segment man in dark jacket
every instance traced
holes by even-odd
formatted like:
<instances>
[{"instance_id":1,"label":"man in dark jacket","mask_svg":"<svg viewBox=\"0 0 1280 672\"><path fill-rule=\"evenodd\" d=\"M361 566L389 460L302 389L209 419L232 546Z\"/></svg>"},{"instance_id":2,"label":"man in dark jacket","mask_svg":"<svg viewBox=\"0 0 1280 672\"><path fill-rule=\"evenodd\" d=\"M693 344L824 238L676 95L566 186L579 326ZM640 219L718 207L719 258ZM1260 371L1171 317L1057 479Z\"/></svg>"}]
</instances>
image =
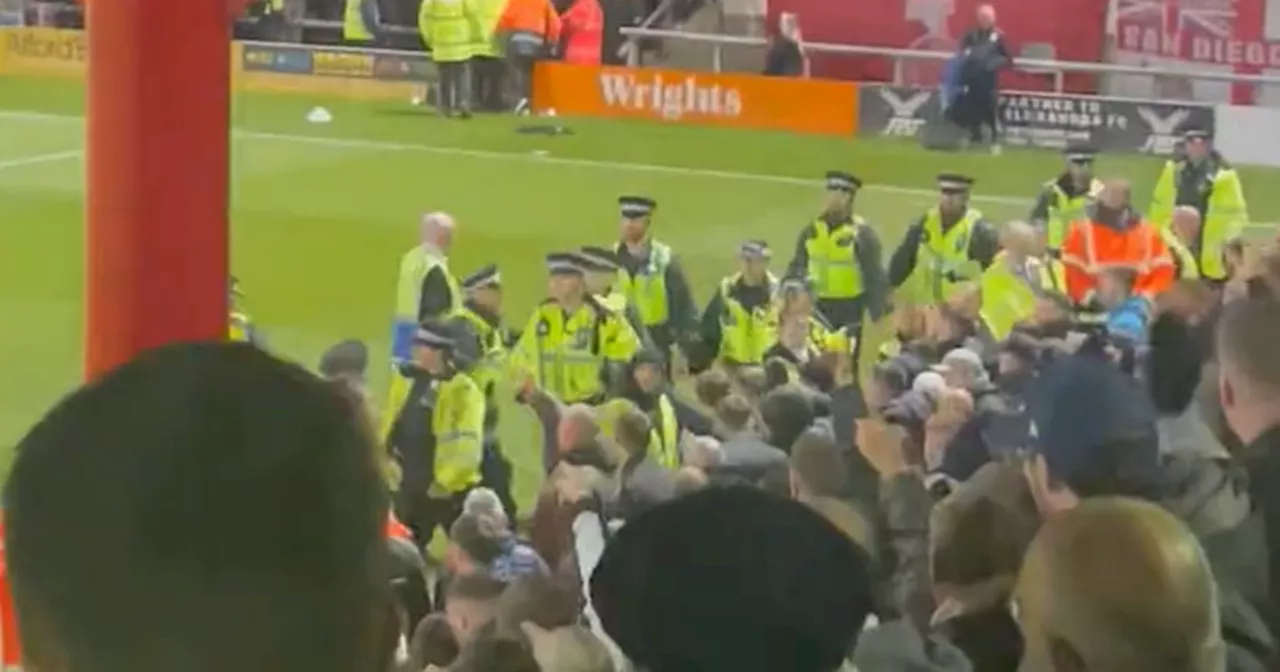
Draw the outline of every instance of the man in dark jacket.
<instances>
[{"instance_id":1,"label":"man in dark jacket","mask_svg":"<svg viewBox=\"0 0 1280 672\"><path fill-rule=\"evenodd\" d=\"M1280 616L1275 604L1275 592L1280 586L1280 555L1275 551L1280 542L1280 404L1280 361L1275 356L1275 343L1280 341L1280 303L1272 298L1245 298L1226 305L1218 328L1216 348L1220 367L1219 389L1223 414L1228 425L1244 444L1243 460L1249 473L1249 483L1255 506L1262 511L1267 537L1271 547L1268 559L1270 590L1270 612L1265 614L1273 633L1280 632Z\"/></svg>"},{"instance_id":2,"label":"man in dark jacket","mask_svg":"<svg viewBox=\"0 0 1280 672\"><path fill-rule=\"evenodd\" d=\"M765 442L753 426L755 411L745 398L737 394L730 394L716 406L716 415L719 432L724 438L720 448L722 458L719 464L707 469L707 474L713 483L720 484L743 483L757 485L764 481L772 471L786 472L787 466L787 453Z\"/></svg>"},{"instance_id":3,"label":"man in dark jacket","mask_svg":"<svg viewBox=\"0 0 1280 672\"><path fill-rule=\"evenodd\" d=\"M652 426L648 416L638 409L630 409L622 414L615 422L614 431L615 439L628 456L618 470L618 482L619 488L616 500L606 507L606 515L610 518L629 520L669 500L674 498L674 485L671 472L661 466L649 452Z\"/></svg>"},{"instance_id":4,"label":"man in dark jacket","mask_svg":"<svg viewBox=\"0 0 1280 672\"><path fill-rule=\"evenodd\" d=\"M963 91L955 105L957 117L969 132L971 142L982 143L984 128L990 128L990 140L993 153L999 153L999 133L998 72L1012 63L1002 32L995 26L995 12L993 6L984 4L977 9L977 24L962 37L959 48L962 59L960 78Z\"/></svg>"}]
</instances>

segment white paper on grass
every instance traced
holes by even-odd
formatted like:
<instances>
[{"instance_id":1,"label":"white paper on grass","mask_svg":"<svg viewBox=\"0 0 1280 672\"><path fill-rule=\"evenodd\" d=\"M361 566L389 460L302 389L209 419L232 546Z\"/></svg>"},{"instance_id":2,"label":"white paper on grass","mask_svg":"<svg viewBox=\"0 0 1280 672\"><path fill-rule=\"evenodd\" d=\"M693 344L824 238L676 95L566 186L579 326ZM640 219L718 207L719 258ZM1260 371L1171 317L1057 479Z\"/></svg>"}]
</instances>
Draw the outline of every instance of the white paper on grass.
<instances>
[{"instance_id":1,"label":"white paper on grass","mask_svg":"<svg viewBox=\"0 0 1280 672\"><path fill-rule=\"evenodd\" d=\"M330 123L333 119L332 115L328 110L323 107L316 107L309 112L306 118L309 123Z\"/></svg>"}]
</instances>

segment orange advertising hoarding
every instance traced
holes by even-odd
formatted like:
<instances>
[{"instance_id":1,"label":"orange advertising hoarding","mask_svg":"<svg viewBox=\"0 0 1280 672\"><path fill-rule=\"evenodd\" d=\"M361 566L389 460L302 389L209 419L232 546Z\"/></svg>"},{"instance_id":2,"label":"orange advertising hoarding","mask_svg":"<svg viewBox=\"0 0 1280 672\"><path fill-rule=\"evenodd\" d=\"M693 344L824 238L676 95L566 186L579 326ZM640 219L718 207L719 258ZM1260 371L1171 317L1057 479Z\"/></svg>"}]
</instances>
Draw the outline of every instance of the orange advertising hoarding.
<instances>
[{"instance_id":1,"label":"orange advertising hoarding","mask_svg":"<svg viewBox=\"0 0 1280 672\"><path fill-rule=\"evenodd\" d=\"M534 108L541 111L554 110L558 115L642 119L672 123L775 130L846 136L855 134L858 98L856 84L836 81L640 68L577 65L554 62L538 63L534 77Z\"/></svg>"}]
</instances>

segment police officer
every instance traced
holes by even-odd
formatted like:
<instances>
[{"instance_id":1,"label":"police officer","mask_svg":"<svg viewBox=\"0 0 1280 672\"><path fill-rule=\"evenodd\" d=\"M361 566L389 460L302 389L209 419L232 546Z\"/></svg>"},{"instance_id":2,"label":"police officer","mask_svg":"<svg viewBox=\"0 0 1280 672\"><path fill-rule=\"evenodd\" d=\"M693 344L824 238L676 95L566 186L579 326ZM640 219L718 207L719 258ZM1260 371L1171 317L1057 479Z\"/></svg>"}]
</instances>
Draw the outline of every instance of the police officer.
<instances>
[{"instance_id":1,"label":"police officer","mask_svg":"<svg viewBox=\"0 0 1280 672\"><path fill-rule=\"evenodd\" d=\"M399 269L391 345L392 363L391 385L387 397L387 414L383 420L383 435L388 431L408 392L411 381L400 374L404 364L409 361L412 340L422 320L447 317L461 307L462 293L456 279L449 270L448 257L456 224L451 216L442 212L424 214L421 225L421 242L402 256Z\"/></svg>"},{"instance_id":2,"label":"police officer","mask_svg":"<svg viewBox=\"0 0 1280 672\"><path fill-rule=\"evenodd\" d=\"M1043 229L1049 254L1056 258L1060 255L1061 246L1071 223L1083 217L1086 205L1101 192L1102 182L1094 177L1095 150L1085 145L1076 144L1068 146L1064 151L1066 169L1058 176L1044 184L1030 215L1030 222Z\"/></svg>"},{"instance_id":3,"label":"police officer","mask_svg":"<svg viewBox=\"0 0 1280 672\"><path fill-rule=\"evenodd\" d=\"M472 99L472 77L470 61L477 38L483 31L479 17L471 0L422 0L419 11L419 27L424 44L428 47L439 76L439 88L438 109L447 117L458 116L463 119L470 119Z\"/></svg>"},{"instance_id":4,"label":"police officer","mask_svg":"<svg viewBox=\"0 0 1280 672\"><path fill-rule=\"evenodd\" d=\"M828 171L825 182L827 195L825 211L814 222L801 231L788 271L788 277L808 277L818 302L817 307L831 325L845 328L852 334L857 334L864 314L869 312L873 320L883 314L886 285L882 265L882 246L877 234L861 217L853 214L854 198L862 183L858 178L844 171Z\"/></svg>"},{"instance_id":5,"label":"police officer","mask_svg":"<svg viewBox=\"0 0 1280 672\"><path fill-rule=\"evenodd\" d=\"M626 295L616 291L615 286L620 270L620 257L613 249L597 246L583 246L579 252L586 265L586 279L588 290L594 298L611 311L624 317L640 339L642 347L649 348L654 347L646 327L635 305L629 302Z\"/></svg>"},{"instance_id":6,"label":"police officer","mask_svg":"<svg viewBox=\"0 0 1280 672\"><path fill-rule=\"evenodd\" d=\"M496 265L489 264L466 276L460 284L467 297L456 316L469 324L474 342L468 345L475 351L474 364L468 372L484 392L486 404L484 442L484 454L481 469L482 485L495 491L511 518L517 517L516 503L512 495L513 467L500 442L497 391L498 384L506 372L507 350L514 342L511 333L503 324L501 308L502 300L501 276Z\"/></svg>"},{"instance_id":7,"label":"police officer","mask_svg":"<svg viewBox=\"0 0 1280 672\"><path fill-rule=\"evenodd\" d=\"M651 219L657 203L648 197L624 196L619 199L621 214L620 241L614 248L621 267L618 274L617 288L636 309L656 349L670 360L672 348L694 334L696 327L696 310L689 283L671 248L651 236Z\"/></svg>"},{"instance_id":8,"label":"police officer","mask_svg":"<svg viewBox=\"0 0 1280 672\"><path fill-rule=\"evenodd\" d=\"M368 44L374 42L380 29L380 18L377 0L345 0L343 22L343 40L349 43Z\"/></svg>"},{"instance_id":9,"label":"police officer","mask_svg":"<svg viewBox=\"0 0 1280 672\"><path fill-rule=\"evenodd\" d=\"M261 347L263 344L259 333L255 327L249 314L243 310L241 303L243 296L239 288L238 279L233 276L229 280L229 303L231 307L229 318L229 339L233 341L250 343Z\"/></svg>"},{"instance_id":10,"label":"police officer","mask_svg":"<svg viewBox=\"0 0 1280 672\"><path fill-rule=\"evenodd\" d=\"M1167 161L1155 188L1148 213L1148 220L1160 229L1170 226L1174 209L1179 206L1188 206L1196 209L1201 219L1198 235L1188 246L1199 261L1199 272L1204 279L1218 283L1225 282L1227 275L1224 252L1228 243L1241 235L1249 220L1246 203L1239 174L1227 160L1214 149L1208 132L1202 129L1190 129L1184 135L1184 157Z\"/></svg>"},{"instance_id":11,"label":"police officer","mask_svg":"<svg viewBox=\"0 0 1280 672\"><path fill-rule=\"evenodd\" d=\"M484 393L470 376L460 373L454 363L453 351L456 345L452 330L440 320L425 320L413 336L410 362L406 366L414 381L405 404L399 410L391 435L390 446L401 458L402 478L397 498L397 515L412 530L419 545L427 545L437 527L447 530L460 514L466 493L481 481L485 408Z\"/></svg>"},{"instance_id":12,"label":"police officer","mask_svg":"<svg viewBox=\"0 0 1280 672\"><path fill-rule=\"evenodd\" d=\"M703 313L700 328L700 336L705 356L700 359L698 368L705 368L711 359L716 359L731 367L762 364L764 352L776 341L776 313L774 299L778 286L778 280L768 269L772 253L767 243L761 240L750 240L743 243L739 250L740 267L737 272L722 279L715 294L711 298Z\"/></svg>"},{"instance_id":13,"label":"police officer","mask_svg":"<svg viewBox=\"0 0 1280 672\"><path fill-rule=\"evenodd\" d=\"M942 173L937 178L940 195L939 204L926 211L907 231L903 240L892 256L888 272L890 284L899 290L907 301L923 305L942 303L951 296L958 284L977 280L999 251L999 235L997 229L976 209L968 205L974 179L960 174Z\"/></svg>"},{"instance_id":14,"label":"police officer","mask_svg":"<svg viewBox=\"0 0 1280 672\"><path fill-rule=\"evenodd\" d=\"M623 317L609 310L590 295L585 285L586 263L578 253L554 253L547 256L550 298L534 311L512 353L513 367L529 376L534 384L566 403L599 403L616 381L639 347L638 337Z\"/></svg>"},{"instance_id":15,"label":"police officer","mask_svg":"<svg viewBox=\"0 0 1280 672\"><path fill-rule=\"evenodd\" d=\"M631 379L623 396L633 402L648 415L652 424L651 437L648 454L659 464L669 469L678 469L681 462L679 443L682 428L676 406L664 373L664 358L654 350L641 349L636 354L629 369Z\"/></svg>"}]
</instances>

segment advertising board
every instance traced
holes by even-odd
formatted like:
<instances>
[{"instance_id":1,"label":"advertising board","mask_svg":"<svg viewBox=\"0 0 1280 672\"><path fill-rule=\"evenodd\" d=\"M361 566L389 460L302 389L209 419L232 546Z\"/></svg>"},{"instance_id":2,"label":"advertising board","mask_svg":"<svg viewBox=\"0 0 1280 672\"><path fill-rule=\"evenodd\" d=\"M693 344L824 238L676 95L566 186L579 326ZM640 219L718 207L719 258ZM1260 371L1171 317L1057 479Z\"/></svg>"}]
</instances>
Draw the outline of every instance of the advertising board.
<instances>
[{"instance_id":1,"label":"advertising board","mask_svg":"<svg viewBox=\"0 0 1280 672\"><path fill-rule=\"evenodd\" d=\"M436 81L435 68L425 53L374 51L266 43L232 43L230 53L233 86L237 89L321 94L355 98L408 99L416 87ZM0 73L29 76L62 76L80 78L85 77L88 49L83 31L36 28L0 28Z\"/></svg>"},{"instance_id":2,"label":"advertising board","mask_svg":"<svg viewBox=\"0 0 1280 672\"><path fill-rule=\"evenodd\" d=\"M1111 98L1015 92L1002 92L999 101L999 118L1004 141L1007 145L1059 149L1073 143L1092 145L1100 151L1170 155L1183 130L1194 127L1213 132L1215 125L1214 107L1190 103L1161 103ZM859 134L918 138L928 125L945 123L939 93L935 89L883 86L863 86L860 98Z\"/></svg>"},{"instance_id":3,"label":"advertising board","mask_svg":"<svg viewBox=\"0 0 1280 672\"><path fill-rule=\"evenodd\" d=\"M538 63L534 78L534 108L540 110L554 109L560 115L640 119L669 123L772 130L847 136L854 134L857 116L857 86L848 82L641 68L590 66L546 62Z\"/></svg>"},{"instance_id":4,"label":"advertising board","mask_svg":"<svg viewBox=\"0 0 1280 672\"><path fill-rule=\"evenodd\" d=\"M84 75L87 58L87 43L82 32L43 28L0 28L0 73L80 77Z\"/></svg>"}]
</instances>

